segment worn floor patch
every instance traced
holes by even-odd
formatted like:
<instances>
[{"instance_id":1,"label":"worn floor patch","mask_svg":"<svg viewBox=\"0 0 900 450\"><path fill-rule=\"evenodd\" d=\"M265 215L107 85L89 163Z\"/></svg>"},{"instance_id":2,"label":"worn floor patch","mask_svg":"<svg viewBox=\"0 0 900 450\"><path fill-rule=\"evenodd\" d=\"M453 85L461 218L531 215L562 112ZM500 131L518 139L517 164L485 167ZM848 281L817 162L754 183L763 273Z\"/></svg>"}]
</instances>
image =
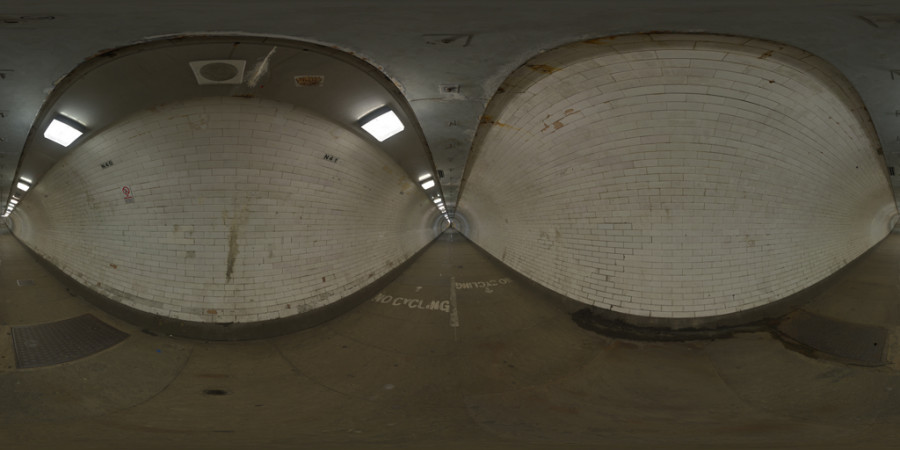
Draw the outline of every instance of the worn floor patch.
<instances>
[{"instance_id":1,"label":"worn floor patch","mask_svg":"<svg viewBox=\"0 0 900 450\"><path fill-rule=\"evenodd\" d=\"M889 335L888 330L882 327L851 323L799 310L787 316L778 327L778 331L786 337L802 345L852 364L868 366L878 366L886 364L885 353Z\"/></svg>"},{"instance_id":2,"label":"worn floor patch","mask_svg":"<svg viewBox=\"0 0 900 450\"><path fill-rule=\"evenodd\" d=\"M12 337L16 360L16 366L21 369L48 366L62 363L85 357L117 344L130 335L110 326L89 314L56 322L30 326L11 327Z\"/></svg>"}]
</instances>

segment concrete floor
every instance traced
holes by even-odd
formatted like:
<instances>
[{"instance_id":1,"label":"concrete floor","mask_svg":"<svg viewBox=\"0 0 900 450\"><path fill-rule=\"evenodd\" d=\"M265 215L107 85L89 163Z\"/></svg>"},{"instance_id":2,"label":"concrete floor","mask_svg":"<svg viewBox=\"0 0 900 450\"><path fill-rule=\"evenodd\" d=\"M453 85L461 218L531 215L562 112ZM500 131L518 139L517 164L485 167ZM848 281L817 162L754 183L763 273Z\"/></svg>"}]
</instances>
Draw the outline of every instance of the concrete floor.
<instances>
[{"instance_id":1,"label":"concrete floor","mask_svg":"<svg viewBox=\"0 0 900 450\"><path fill-rule=\"evenodd\" d=\"M787 348L769 333L743 333L727 339L680 342L643 342L609 338L577 327L564 307L545 300L512 280L512 276L459 235L447 232L377 298L317 328L273 339L227 343L154 336L106 314L67 292L63 284L41 268L10 234L0 234L0 447L12 449L29 448L524 448L896 448L900 443L900 370L896 338L900 320L900 234L892 234L820 299L806 307L811 312L887 327L892 331L891 364L879 367L861 367L808 357ZM16 369L8 327L67 319L88 312L131 336L112 348L73 362L36 369ZM451 279L461 283L494 281L490 287L457 289L455 307L451 303ZM33 279L36 285L17 287L16 279ZM446 300L449 311L425 308ZM206 390L226 390L226 395L207 395ZM396 297L424 300L404 303Z\"/></svg>"}]
</instances>

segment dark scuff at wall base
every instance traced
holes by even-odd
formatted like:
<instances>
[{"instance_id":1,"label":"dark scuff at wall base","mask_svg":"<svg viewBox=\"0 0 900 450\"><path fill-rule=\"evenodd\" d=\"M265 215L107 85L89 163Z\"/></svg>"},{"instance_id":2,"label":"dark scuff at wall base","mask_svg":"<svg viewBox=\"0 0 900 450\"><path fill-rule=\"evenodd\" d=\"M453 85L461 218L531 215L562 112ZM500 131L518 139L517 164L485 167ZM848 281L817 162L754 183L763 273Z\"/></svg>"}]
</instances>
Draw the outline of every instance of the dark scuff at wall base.
<instances>
[{"instance_id":1,"label":"dark scuff at wall base","mask_svg":"<svg viewBox=\"0 0 900 450\"><path fill-rule=\"evenodd\" d=\"M772 331L784 317L800 308L840 282L841 278L876 248L877 244L840 269L811 286L786 297L758 307L724 315L693 318L661 318L632 315L588 305L556 292L523 275L466 237L482 253L508 270L519 283L530 288L557 305L571 316L580 327L611 337L651 341L674 341L721 338L739 332Z\"/></svg>"},{"instance_id":2,"label":"dark scuff at wall base","mask_svg":"<svg viewBox=\"0 0 900 450\"><path fill-rule=\"evenodd\" d=\"M96 307L135 326L157 335L168 335L194 339L214 341L234 341L271 338L311 328L333 319L353 309L373 297L402 273L428 248L441 236L439 235L407 260L365 287L335 302L320 308L290 317L247 323L210 323L194 322L164 317L144 312L122 304L97 293L78 282L22 242L23 246L39 264L66 286L69 292L84 299Z\"/></svg>"}]
</instances>

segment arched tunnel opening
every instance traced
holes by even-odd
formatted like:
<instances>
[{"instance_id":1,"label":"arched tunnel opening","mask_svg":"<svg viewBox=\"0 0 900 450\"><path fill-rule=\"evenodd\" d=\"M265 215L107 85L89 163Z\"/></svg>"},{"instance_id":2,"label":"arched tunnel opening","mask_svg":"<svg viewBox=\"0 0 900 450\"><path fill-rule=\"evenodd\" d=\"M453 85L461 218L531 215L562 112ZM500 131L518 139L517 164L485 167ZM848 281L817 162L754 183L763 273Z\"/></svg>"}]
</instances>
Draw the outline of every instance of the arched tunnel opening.
<instances>
[{"instance_id":1,"label":"arched tunnel opening","mask_svg":"<svg viewBox=\"0 0 900 450\"><path fill-rule=\"evenodd\" d=\"M264 35L176 36L110 50L87 60L59 82L34 120L16 176L10 209L0 234L0 392L7 393L0 412L0 432L39 446L58 444L60 437L93 445L148 439L161 446L242 444L274 447L302 439L311 445L444 444L455 446L653 446L825 444L894 441L898 428L900 306L896 300L897 209L880 143L862 99L840 70L803 49L759 39L699 33L648 33L582 40L530 55L500 83L473 130L464 170L442 170L417 109L388 67L331 46ZM54 119L72 123L82 134L64 151L43 134ZM368 129L377 119L391 122L386 137Z\"/></svg>"}]
</instances>

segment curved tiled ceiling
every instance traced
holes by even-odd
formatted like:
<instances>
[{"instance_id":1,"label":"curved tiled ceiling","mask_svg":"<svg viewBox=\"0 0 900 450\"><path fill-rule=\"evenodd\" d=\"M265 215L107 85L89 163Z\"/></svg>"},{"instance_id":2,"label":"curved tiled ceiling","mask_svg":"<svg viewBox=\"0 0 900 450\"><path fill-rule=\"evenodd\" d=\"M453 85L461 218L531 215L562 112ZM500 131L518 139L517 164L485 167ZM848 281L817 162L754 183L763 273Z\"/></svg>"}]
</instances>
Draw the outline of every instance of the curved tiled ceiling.
<instances>
[{"instance_id":1,"label":"curved tiled ceiling","mask_svg":"<svg viewBox=\"0 0 900 450\"><path fill-rule=\"evenodd\" d=\"M900 166L900 124L895 113L900 105L900 60L896 51L900 5L894 1L814 0L768 3L757 0L725 0L711 5L708 0L584 1L549 2L513 0L438 3L383 0L376 5L366 0L343 0L324 3L318 0L258 0L251 5L231 0L217 1L214 7L198 3L162 0L148 4L137 2L76 2L11 0L2 5L0 25L0 203L4 202L15 185L13 177L30 127L56 82L87 58L109 49L176 33L205 34L224 31L290 37L341 49L372 62L397 84L418 118L438 169L446 174L440 182L451 211L474 132L487 101L510 72L540 51L591 37L661 30L737 34L782 42L810 51L836 66L859 91L870 112L890 166ZM444 93L440 85L459 86L458 92Z\"/></svg>"},{"instance_id":2,"label":"curved tiled ceiling","mask_svg":"<svg viewBox=\"0 0 900 450\"><path fill-rule=\"evenodd\" d=\"M173 36L102 52L83 63L59 82L38 114L25 145L16 175L39 183L42 175L64 156L101 131L133 113L182 100L200 97L228 97L269 99L303 108L344 127L369 141L387 153L415 180L424 174L437 174L423 134L407 101L400 91L381 71L355 56L319 45L284 39L239 35L218 36ZM212 60L234 60L245 64L242 80L237 84L199 84L190 63ZM360 119L384 106L393 109L406 127L405 131L379 143L360 128ZM67 149L42 137L43 132L57 114L73 119L87 127L87 133ZM430 195L440 195L440 184L430 190ZM20 198L28 195L20 190L12 189Z\"/></svg>"},{"instance_id":3,"label":"curved tiled ceiling","mask_svg":"<svg viewBox=\"0 0 900 450\"><path fill-rule=\"evenodd\" d=\"M486 111L474 143L460 195L459 211L471 221L469 237L521 273L556 291L581 302L634 315L673 318L708 317L741 311L773 302L814 284L866 251L887 234L897 214L880 145L862 101L843 76L824 60L789 46L742 37L682 34L642 34L584 41L540 54L512 74L501 86Z\"/></svg>"}]
</instances>

